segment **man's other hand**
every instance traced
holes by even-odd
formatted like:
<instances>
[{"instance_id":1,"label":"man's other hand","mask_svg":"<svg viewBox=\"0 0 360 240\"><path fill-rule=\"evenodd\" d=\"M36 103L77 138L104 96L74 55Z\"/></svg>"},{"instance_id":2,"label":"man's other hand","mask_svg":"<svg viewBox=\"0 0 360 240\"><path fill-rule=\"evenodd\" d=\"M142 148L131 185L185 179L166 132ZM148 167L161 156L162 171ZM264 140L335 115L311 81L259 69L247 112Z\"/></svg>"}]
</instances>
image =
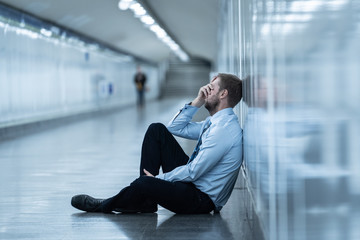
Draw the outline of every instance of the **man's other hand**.
<instances>
[{"instance_id":1,"label":"man's other hand","mask_svg":"<svg viewBox=\"0 0 360 240\"><path fill-rule=\"evenodd\" d=\"M153 175L145 169L143 169L143 170L146 175L147 176L154 177L154 175Z\"/></svg>"}]
</instances>

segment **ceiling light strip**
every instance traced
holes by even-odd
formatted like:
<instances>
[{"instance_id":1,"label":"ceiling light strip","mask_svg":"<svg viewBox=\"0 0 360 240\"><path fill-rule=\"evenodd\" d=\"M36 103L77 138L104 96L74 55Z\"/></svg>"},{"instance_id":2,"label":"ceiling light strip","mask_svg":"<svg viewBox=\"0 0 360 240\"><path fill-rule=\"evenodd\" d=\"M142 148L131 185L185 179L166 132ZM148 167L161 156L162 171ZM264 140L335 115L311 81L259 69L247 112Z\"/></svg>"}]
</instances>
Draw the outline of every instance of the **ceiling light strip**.
<instances>
[{"instance_id":1,"label":"ceiling light strip","mask_svg":"<svg viewBox=\"0 0 360 240\"><path fill-rule=\"evenodd\" d=\"M167 33L154 19L145 9L140 3L135 0L120 0L118 4L119 9L124 11L129 10L130 10L134 13L134 17L139 18L142 23L153 32L154 32L159 39L164 43L183 61L189 61L189 57L185 52Z\"/></svg>"}]
</instances>

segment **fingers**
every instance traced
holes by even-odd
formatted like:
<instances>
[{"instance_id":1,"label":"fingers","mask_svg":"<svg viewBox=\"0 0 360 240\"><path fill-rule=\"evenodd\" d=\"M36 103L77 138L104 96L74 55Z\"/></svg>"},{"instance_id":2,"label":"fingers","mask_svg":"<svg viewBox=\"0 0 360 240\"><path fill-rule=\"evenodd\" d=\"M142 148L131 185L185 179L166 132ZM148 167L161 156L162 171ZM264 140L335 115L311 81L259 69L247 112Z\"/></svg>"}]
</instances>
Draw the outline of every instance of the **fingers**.
<instances>
[{"instance_id":1,"label":"fingers","mask_svg":"<svg viewBox=\"0 0 360 240\"><path fill-rule=\"evenodd\" d=\"M213 88L211 84L208 84L200 88L200 91L205 98L209 97L207 96L210 95L212 90L213 90Z\"/></svg>"},{"instance_id":2,"label":"fingers","mask_svg":"<svg viewBox=\"0 0 360 240\"><path fill-rule=\"evenodd\" d=\"M213 85L211 83L204 86L199 89L198 96L192 101L191 105L198 107L201 107L205 102L206 98L210 95L212 90L214 90Z\"/></svg>"},{"instance_id":3,"label":"fingers","mask_svg":"<svg viewBox=\"0 0 360 240\"><path fill-rule=\"evenodd\" d=\"M143 170L147 177L148 176L154 177L152 174L145 169L143 169Z\"/></svg>"}]
</instances>

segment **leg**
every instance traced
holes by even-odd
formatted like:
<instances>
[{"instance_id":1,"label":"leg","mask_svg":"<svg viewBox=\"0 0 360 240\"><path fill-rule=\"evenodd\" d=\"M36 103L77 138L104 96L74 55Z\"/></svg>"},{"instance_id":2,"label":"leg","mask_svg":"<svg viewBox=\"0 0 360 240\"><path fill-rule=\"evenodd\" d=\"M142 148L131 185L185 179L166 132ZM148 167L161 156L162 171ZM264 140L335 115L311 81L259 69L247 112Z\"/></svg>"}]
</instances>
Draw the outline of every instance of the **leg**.
<instances>
[{"instance_id":1,"label":"leg","mask_svg":"<svg viewBox=\"0 0 360 240\"><path fill-rule=\"evenodd\" d=\"M140 106L144 106L144 90L143 89L139 91Z\"/></svg>"},{"instance_id":2,"label":"leg","mask_svg":"<svg viewBox=\"0 0 360 240\"><path fill-rule=\"evenodd\" d=\"M141 92L138 90L136 90L137 94L137 106L140 107L141 105Z\"/></svg>"},{"instance_id":3,"label":"leg","mask_svg":"<svg viewBox=\"0 0 360 240\"><path fill-rule=\"evenodd\" d=\"M160 185L149 185L149 190L152 189L153 195L149 194L144 196L140 194L143 192L135 189L140 189L132 186L138 186L137 182L146 181L138 179L148 179L149 177L136 179L130 186L125 188L117 195L104 201L99 200L86 195L78 195L73 197L71 202L74 207L84 211L95 212L110 212L117 208L125 208L130 209L150 211L156 211L158 203L174 212L180 212L185 210L179 210L176 208L177 204L177 199L191 199L187 197L184 197L178 193L183 193L185 188L181 192L176 189L184 185L179 183L176 184L153 178L156 181L160 181ZM163 124L157 123L150 125L145 135L142 148L142 152L140 168L140 176L144 175L143 169L146 169L153 174L157 175L161 166L164 173L168 172L179 166L186 164L189 158L185 153L172 135ZM169 194L169 190L173 192L171 200L169 207L166 198ZM160 194L160 199L154 196Z\"/></svg>"},{"instance_id":4,"label":"leg","mask_svg":"<svg viewBox=\"0 0 360 240\"><path fill-rule=\"evenodd\" d=\"M201 213L209 213L214 209L214 205L209 197L196 188L192 183L178 182L170 182L159 179L153 177L141 176L133 182L130 186L125 188L118 194L112 198L105 200L101 205L101 211L106 212L110 212L117 209L122 212L153 212L157 210L153 207L158 204L171 211L178 213L194 214Z\"/></svg>"},{"instance_id":5,"label":"leg","mask_svg":"<svg viewBox=\"0 0 360 240\"><path fill-rule=\"evenodd\" d=\"M141 157L140 170L140 176L144 175L143 170L144 168L154 175L158 175L161 166L164 173L168 172L179 166L186 164L189 158L184 152L183 150L171 133L167 129L163 124L159 123L152 123L149 127L146 133L143 141Z\"/></svg>"}]
</instances>

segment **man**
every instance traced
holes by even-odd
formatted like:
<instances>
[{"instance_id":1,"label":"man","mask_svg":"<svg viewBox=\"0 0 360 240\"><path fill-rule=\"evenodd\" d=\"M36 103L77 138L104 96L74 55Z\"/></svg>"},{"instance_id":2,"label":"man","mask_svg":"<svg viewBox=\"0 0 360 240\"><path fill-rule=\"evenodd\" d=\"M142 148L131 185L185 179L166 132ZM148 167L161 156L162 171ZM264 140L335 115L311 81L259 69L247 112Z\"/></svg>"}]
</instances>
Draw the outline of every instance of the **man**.
<instances>
[{"instance_id":1,"label":"man","mask_svg":"<svg viewBox=\"0 0 360 240\"><path fill-rule=\"evenodd\" d=\"M143 107L144 105L144 95L146 79L146 75L141 71L141 67L139 66L137 66L137 73L135 74L134 81L136 87L137 93L137 103L139 107Z\"/></svg>"},{"instance_id":2,"label":"man","mask_svg":"<svg viewBox=\"0 0 360 240\"><path fill-rule=\"evenodd\" d=\"M115 196L106 200L98 199L85 195L78 195L73 197L71 202L74 207L84 211L109 213L114 211L126 213L133 212L157 212L157 204L176 213L183 213L190 214L216 212L220 211L227 201L233 189L242 161L242 131L232 108L239 102L242 96L242 81L234 75L220 73L210 83L200 88L198 95L191 103L185 105L169 124L167 128L159 123L150 125L143 140L140 170L140 177L123 189ZM174 138L172 134L189 139L198 139L198 143L191 157L187 156ZM193 116L199 108L204 105L211 115L204 122L190 122ZM158 174L161 166L163 173Z\"/></svg>"}]
</instances>

